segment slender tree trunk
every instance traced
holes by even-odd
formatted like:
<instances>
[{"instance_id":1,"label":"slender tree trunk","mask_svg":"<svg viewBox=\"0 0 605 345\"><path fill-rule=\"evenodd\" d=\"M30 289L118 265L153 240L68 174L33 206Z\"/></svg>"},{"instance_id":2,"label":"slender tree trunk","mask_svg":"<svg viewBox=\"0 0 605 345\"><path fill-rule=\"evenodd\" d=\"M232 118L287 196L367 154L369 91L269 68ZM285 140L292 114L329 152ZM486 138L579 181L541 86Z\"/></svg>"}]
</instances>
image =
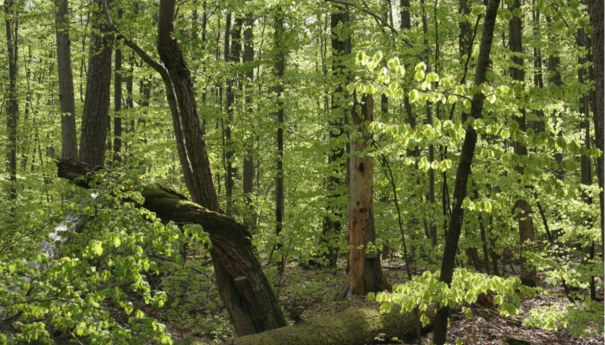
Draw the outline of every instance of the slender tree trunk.
<instances>
[{"instance_id":1,"label":"slender tree trunk","mask_svg":"<svg viewBox=\"0 0 605 345\"><path fill-rule=\"evenodd\" d=\"M110 124L109 112L110 100L110 89L112 65L112 51L113 35L108 34L109 30L101 11L101 0L95 0L95 6L99 8L92 15L93 24L92 28L93 34L91 46L85 99L82 122L82 131L80 145L80 161L93 166L104 166L107 134Z\"/></svg>"},{"instance_id":2,"label":"slender tree trunk","mask_svg":"<svg viewBox=\"0 0 605 345\"><path fill-rule=\"evenodd\" d=\"M331 104L331 112L328 125L331 129L329 133L329 145L328 162L330 173L327 182L327 204L328 215L324 218L322 234L323 240L327 242L328 252L325 256L328 260L330 267L335 267L338 254L337 237L341 229L341 224L339 220L343 211L339 203L344 193L344 184L346 183L345 148L342 138L345 133L344 127L347 109L347 93L344 88L349 78L349 73L345 61L350 53L351 45L351 36L346 31L349 25L350 17L348 8L333 3L330 22L332 57L331 56L332 74L337 86L332 95Z\"/></svg>"},{"instance_id":3,"label":"slender tree trunk","mask_svg":"<svg viewBox=\"0 0 605 345\"><path fill-rule=\"evenodd\" d=\"M429 182L428 180L429 187L426 197L429 205L428 225L429 233L433 249L437 246L437 231L436 222L434 221L435 215L435 172L431 167L428 172ZM430 60L429 56L430 52L428 41L428 25L425 1L421 0L422 12L422 23L424 36L425 54L426 64L430 71ZM425 104L425 110L428 125L433 126L431 103L428 100ZM431 142L429 145L429 155L428 160L432 163L434 159L434 146Z\"/></svg>"},{"instance_id":4,"label":"slender tree trunk","mask_svg":"<svg viewBox=\"0 0 605 345\"><path fill-rule=\"evenodd\" d=\"M227 214L233 214L233 192L235 169L233 166L233 157L234 153L233 144L233 140L231 137L231 125L233 121L233 116L235 105L235 89L234 91L235 78L227 80L227 87L225 95L226 101L225 109L227 114L227 118L225 122L225 162L227 166L225 168L225 188L227 200ZM239 62L239 58L241 45L241 39L242 19L236 17L232 30L231 27L231 14L228 13L225 28L225 62ZM229 45L229 38L231 38L231 45Z\"/></svg>"},{"instance_id":5,"label":"slender tree trunk","mask_svg":"<svg viewBox=\"0 0 605 345\"><path fill-rule=\"evenodd\" d=\"M531 206L522 196L516 203L515 208L516 208L522 252L534 243L534 231ZM510 49L513 53L522 54L522 22L520 17L513 16L509 23L509 45ZM522 88L525 78L525 74L523 68L523 59L518 56L512 56L513 66L509 69L513 80L519 83ZM524 284L530 286L536 286L536 272L535 268L527 268L523 258L521 268L521 279ZM526 132L526 114L525 109L520 109L521 116L514 116L520 130ZM514 142L514 154L521 156L527 156L528 152L526 146L520 141ZM510 9L512 11L516 9L521 10L520 0L515 0ZM519 165L516 169L520 175L524 175L524 167Z\"/></svg>"},{"instance_id":6,"label":"slender tree trunk","mask_svg":"<svg viewBox=\"0 0 605 345\"><path fill-rule=\"evenodd\" d=\"M285 35L284 24L284 14L282 8L276 8L274 23L274 28L275 34L274 39L274 43L276 51L274 65L274 72L277 79L275 89L275 96L277 100L277 110L276 114L277 126L277 153L276 170L275 209L276 235L278 238L278 243L282 243L279 237L282 230L285 202L284 179L283 161L284 153L284 113L283 90L282 79L284 75L285 68L284 33ZM283 271L284 260L282 258L280 267L280 271Z\"/></svg>"},{"instance_id":7,"label":"slender tree trunk","mask_svg":"<svg viewBox=\"0 0 605 345\"><path fill-rule=\"evenodd\" d=\"M252 64L254 57L253 35L254 19L253 14L249 13L245 15L244 44L243 62L246 68L245 97L246 112L251 119L254 111L252 94L254 77L254 68ZM245 147L243 169L243 190L246 200L247 208L244 219L244 223L248 228L253 229L256 223L256 219L254 207L252 200L253 185L254 177L254 137L252 134L249 140L244 143Z\"/></svg>"},{"instance_id":8,"label":"slender tree trunk","mask_svg":"<svg viewBox=\"0 0 605 345\"><path fill-rule=\"evenodd\" d=\"M115 51L114 85L114 128L113 149L114 153L113 160L115 162L121 161L121 157L120 153L122 146L122 119L120 114L122 107L122 50L118 48ZM121 17L122 12L120 9L118 17Z\"/></svg>"},{"instance_id":9,"label":"slender tree trunk","mask_svg":"<svg viewBox=\"0 0 605 345\"><path fill-rule=\"evenodd\" d=\"M18 13L15 7L16 5L13 0L6 0L5 5L5 13L6 17L5 21L9 71L9 82L7 116L8 147L7 158L7 168L9 175L10 184L9 189L9 199L17 199L17 193L16 183L17 179L17 126L19 110L19 106L17 97L18 55Z\"/></svg>"},{"instance_id":10,"label":"slender tree trunk","mask_svg":"<svg viewBox=\"0 0 605 345\"><path fill-rule=\"evenodd\" d=\"M538 45L534 49L534 86L540 88L544 88L542 68L542 57L540 49ZM544 114L542 110L536 110L535 116L538 118L535 122L527 124L535 130L536 134L545 131L545 118ZM540 29L540 12L536 8L533 12L533 31L535 40L540 40L541 36Z\"/></svg>"},{"instance_id":11,"label":"slender tree trunk","mask_svg":"<svg viewBox=\"0 0 605 345\"><path fill-rule=\"evenodd\" d=\"M602 0L588 0L588 5L591 25L594 29L592 36L593 61L594 71L596 100L593 112L593 117L595 132L596 148L600 149L603 153L598 159L596 166L596 171L600 190L599 194L600 206L602 243L605 244L605 233L603 182L604 166L604 117L605 109L604 104L605 100L604 89L605 89L604 80L604 20L604 4ZM605 245L601 248L605 249Z\"/></svg>"},{"instance_id":12,"label":"slender tree trunk","mask_svg":"<svg viewBox=\"0 0 605 345\"><path fill-rule=\"evenodd\" d=\"M355 104L352 111L353 129L355 140L351 143L351 147L349 197L348 234L348 243L350 247L348 255L348 279L351 292L356 295L364 295L370 292L376 292L392 288L382 274L379 251L375 248L368 252L368 247L376 244L373 202L373 158L367 154L373 138L368 127L373 120L373 99L371 95L363 96L360 104Z\"/></svg>"},{"instance_id":13,"label":"slender tree trunk","mask_svg":"<svg viewBox=\"0 0 605 345\"><path fill-rule=\"evenodd\" d=\"M580 101L579 111L583 116L580 130L584 130L584 146L587 150L591 150L590 131L590 93L583 95ZM590 157L586 155L581 155L580 161L581 177L581 183L587 187L592 185L592 169ZM580 57L578 63L582 67L578 69L578 81L583 84L589 80L589 74L584 65L589 61L589 57ZM587 39L586 35L583 29L577 29L577 35L578 39L577 43L578 47L583 47ZM590 294L592 300L596 300L596 287L594 277L591 277L590 282ZM595 244L593 240L586 249L589 254L589 259L594 259L595 251ZM587 205L592 205L592 199L589 194L584 191L582 194L584 200ZM595 220L593 219L586 219L586 225L591 226Z\"/></svg>"},{"instance_id":14,"label":"slender tree trunk","mask_svg":"<svg viewBox=\"0 0 605 345\"><path fill-rule=\"evenodd\" d=\"M454 204L449 224L441 267L440 280L450 286L452 281L457 248L463 222L464 214L462 204L467 194L467 185L478 135L471 125L467 127L456 175L453 198ZM501 0L491 0L487 6L483 27L483 33L479 49L474 81L475 87L485 83L490 56L498 7ZM435 319L435 324L433 334L433 344L442 345L446 342L449 307L445 305L439 307ZM481 92L473 95L470 116L481 119L485 97ZM469 116L465 115L465 119Z\"/></svg>"},{"instance_id":15,"label":"slender tree trunk","mask_svg":"<svg viewBox=\"0 0 605 345\"><path fill-rule=\"evenodd\" d=\"M76 124L72 62L71 58L69 18L69 9L68 0L55 0L55 17L57 49L59 93L61 116L62 159L78 159L77 134Z\"/></svg>"}]
</instances>

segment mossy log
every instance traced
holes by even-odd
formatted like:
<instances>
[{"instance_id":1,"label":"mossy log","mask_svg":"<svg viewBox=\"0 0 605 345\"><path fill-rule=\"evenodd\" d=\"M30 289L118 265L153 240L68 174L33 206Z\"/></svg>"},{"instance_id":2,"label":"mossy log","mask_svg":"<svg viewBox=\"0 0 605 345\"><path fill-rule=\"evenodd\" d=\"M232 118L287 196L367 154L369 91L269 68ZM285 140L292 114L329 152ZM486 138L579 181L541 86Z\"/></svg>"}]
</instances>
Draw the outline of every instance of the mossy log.
<instances>
[{"instance_id":1,"label":"mossy log","mask_svg":"<svg viewBox=\"0 0 605 345\"><path fill-rule=\"evenodd\" d=\"M315 318L305 322L257 334L241 337L232 341L231 345L288 345L292 344L301 345L360 345L374 342L378 337L385 338L412 336L416 334L419 324L418 317L412 312L400 313L399 308L395 308L389 313L381 314L377 308L364 308L345 311L334 315ZM432 320L435 311L431 309L427 312L427 316Z\"/></svg>"},{"instance_id":2,"label":"mossy log","mask_svg":"<svg viewBox=\"0 0 605 345\"><path fill-rule=\"evenodd\" d=\"M215 269L219 264L225 270L215 270L217 280L227 280L235 283L222 286L231 286L238 290L238 294L229 294L240 296L237 300L222 298L228 309L247 314L255 315L253 319L232 315L232 320L236 329L243 330L243 334L253 334L285 326L287 323L272 288L252 250L250 234L244 225L223 214L209 210L188 200L183 196L167 188L155 184L144 186L141 193L145 200L142 207L153 212L164 222L172 221L178 225L191 224L200 224L209 235L212 245L211 252ZM62 160L57 163L59 177L72 180L81 187L88 187L91 174L102 168L93 168L82 163L70 160ZM220 272L224 272L228 276L223 276ZM241 322L246 324L235 324Z\"/></svg>"}]
</instances>

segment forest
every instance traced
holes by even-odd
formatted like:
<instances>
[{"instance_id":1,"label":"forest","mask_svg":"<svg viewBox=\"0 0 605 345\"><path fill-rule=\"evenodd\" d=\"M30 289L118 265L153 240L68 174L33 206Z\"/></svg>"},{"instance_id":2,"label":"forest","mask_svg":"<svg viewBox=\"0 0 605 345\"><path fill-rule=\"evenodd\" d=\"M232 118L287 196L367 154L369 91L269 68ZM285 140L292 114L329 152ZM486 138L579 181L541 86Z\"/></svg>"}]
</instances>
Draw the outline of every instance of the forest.
<instances>
[{"instance_id":1,"label":"forest","mask_svg":"<svg viewBox=\"0 0 605 345\"><path fill-rule=\"evenodd\" d=\"M602 344L604 323L604 228L603 173L604 71L604 5L602 0L398 0L3 0L4 35L0 34L1 75L0 144L6 154L0 189L0 344L301 344L457 344Z\"/></svg>"}]
</instances>

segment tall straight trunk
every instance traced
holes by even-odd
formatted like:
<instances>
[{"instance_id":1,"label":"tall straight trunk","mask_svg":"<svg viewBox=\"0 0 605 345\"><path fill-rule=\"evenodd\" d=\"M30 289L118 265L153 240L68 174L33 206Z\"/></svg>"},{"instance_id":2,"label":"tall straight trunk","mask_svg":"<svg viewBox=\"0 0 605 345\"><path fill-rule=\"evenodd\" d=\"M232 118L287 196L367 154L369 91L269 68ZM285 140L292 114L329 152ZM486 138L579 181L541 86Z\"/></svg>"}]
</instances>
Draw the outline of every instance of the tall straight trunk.
<instances>
[{"instance_id":1,"label":"tall straight trunk","mask_svg":"<svg viewBox=\"0 0 605 345\"><path fill-rule=\"evenodd\" d=\"M333 3L330 18L331 42L332 54L331 60L332 74L337 86L332 94L331 103L331 112L328 125L330 129L329 136L329 143L328 164L330 171L327 181L327 206L328 214L323 221L322 236L328 247L328 251L324 257L328 260L330 267L335 267L338 255L337 237L341 229L341 224L339 220L343 212L339 202L343 195L343 188L346 181L347 170L344 157L345 145L342 140L342 136L346 135L344 125L346 121L347 103L348 95L344 88L349 78L349 73L345 61L351 52L351 37L346 31L349 25L350 17L348 8Z\"/></svg>"},{"instance_id":2,"label":"tall straight trunk","mask_svg":"<svg viewBox=\"0 0 605 345\"><path fill-rule=\"evenodd\" d=\"M348 255L348 269L347 273L351 293L358 295L364 295L370 292L376 292L391 288L382 274L380 256L376 248L368 252L368 247L376 243L373 203L373 159L367 152L371 146L372 134L368 128L373 119L374 105L372 95L366 95L362 97L361 104L355 102L352 112L353 135L356 139L352 141L351 145L348 222L348 243L350 247Z\"/></svg>"},{"instance_id":3,"label":"tall straight trunk","mask_svg":"<svg viewBox=\"0 0 605 345\"><path fill-rule=\"evenodd\" d=\"M134 53L130 57L130 66L126 80L126 96L125 103L126 109L134 109L134 99L133 95L134 89L133 91L134 85L134 69L136 62L135 58ZM134 117L131 117L129 126L128 131L133 132L136 126L136 122ZM128 143L125 142L126 150L128 150Z\"/></svg>"},{"instance_id":4,"label":"tall straight trunk","mask_svg":"<svg viewBox=\"0 0 605 345\"><path fill-rule=\"evenodd\" d=\"M69 9L68 0L55 0L55 17L58 70L59 95L61 114L62 159L78 159L77 134L75 112L74 90L73 79L73 70L71 56L69 20Z\"/></svg>"},{"instance_id":5,"label":"tall straight trunk","mask_svg":"<svg viewBox=\"0 0 605 345\"><path fill-rule=\"evenodd\" d=\"M95 6L99 8L92 15L93 24L92 29L93 35L91 44L87 78L86 93L83 112L80 147L80 161L93 166L104 166L107 134L110 124L109 112L110 100L110 89L112 66L112 51L113 35L109 34L109 29L100 10L102 0L95 0Z\"/></svg>"},{"instance_id":6,"label":"tall straight trunk","mask_svg":"<svg viewBox=\"0 0 605 345\"><path fill-rule=\"evenodd\" d=\"M426 196L429 206L430 212L428 216L429 220L427 225L429 230L429 234L433 248L437 247L437 231L436 222L433 220L435 215L434 213L435 209L435 171L431 168L428 172L429 182L428 180L429 188ZM425 54L426 64L430 71L430 60L429 55L430 51L428 41L428 24L425 1L421 0L422 12L422 23L424 36ZM428 125L433 126L431 103L428 100L425 104L425 109ZM433 162L434 158L434 146L431 142L429 145L429 156L428 158L429 162Z\"/></svg>"},{"instance_id":7,"label":"tall straight trunk","mask_svg":"<svg viewBox=\"0 0 605 345\"><path fill-rule=\"evenodd\" d=\"M162 74L165 84L173 121L181 165L185 174L186 184L194 202L212 211L219 211L218 198L214 186L201 123L197 109L196 96L192 83L190 73L179 45L174 36L174 24L176 5L176 0L160 0L160 4L157 46L163 65L153 62L148 56L148 62ZM219 293L232 320L237 334L240 336L264 331L285 326L286 322L279 304L270 284L253 254L251 243L245 231L233 243L217 241L213 245L211 252Z\"/></svg>"},{"instance_id":8,"label":"tall straight trunk","mask_svg":"<svg viewBox=\"0 0 605 345\"><path fill-rule=\"evenodd\" d=\"M254 18L252 14L248 12L245 16L244 43L244 50L242 62L244 63L246 70L246 92L245 99L246 111L251 118L254 112L252 95L254 76L254 68L252 64L254 57L253 34ZM252 136L245 144L243 171L243 190L248 208L245 213L244 224L250 229L254 228L256 221L255 213L252 198L254 175L254 137Z\"/></svg>"},{"instance_id":9,"label":"tall straight trunk","mask_svg":"<svg viewBox=\"0 0 605 345\"><path fill-rule=\"evenodd\" d=\"M583 115L580 130L584 130L584 146L587 150L591 150L590 131L590 120L589 111L590 98L589 94L585 94L580 100L579 112ZM580 160L581 178L581 183L588 188L592 183L592 170L590 157L586 155L582 155ZM578 81L583 84L589 79L589 74L585 67L578 68ZM578 40L577 45L581 47L587 39L586 35L583 29L578 29L577 34ZM591 277L589 282L591 299L596 301L596 287L594 277ZM594 241L591 241L589 245L583 249L589 253L589 259L594 259L595 251L595 246ZM583 191L582 195L585 203L588 205L592 205L592 199L589 194ZM581 57L578 62L582 66L589 61L587 57ZM595 219L587 219L586 221L588 226L592 225Z\"/></svg>"},{"instance_id":10,"label":"tall straight trunk","mask_svg":"<svg viewBox=\"0 0 605 345\"><path fill-rule=\"evenodd\" d=\"M274 22L274 43L276 51L274 65L274 71L277 81L275 88L275 96L277 100L277 109L276 113L277 127L277 153L276 170L275 209L276 235L279 236L282 230L285 201L283 161L284 153L284 115L283 86L282 79L284 75L285 68L284 33L284 14L282 9L277 7Z\"/></svg>"},{"instance_id":11,"label":"tall straight trunk","mask_svg":"<svg viewBox=\"0 0 605 345\"><path fill-rule=\"evenodd\" d=\"M594 76L595 82L595 104L593 112L593 117L595 132L596 148L600 149L603 154L597 159L596 170L600 190L599 194L600 206L602 243L605 243L604 194L603 188L604 160L604 115L605 109L604 104L605 90L604 79L604 4L602 0L587 0L590 17L591 26L593 27L592 42ZM605 249L605 245L601 248Z\"/></svg>"},{"instance_id":12,"label":"tall straight trunk","mask_svg":"<svg viewBox=\"0 0 605 345\"><path fill-rule=\"evenodd\" d=\"M549 73L548 82L553 85L560 89L563 85L562 77L559 70L560 60L559 55L553 54L548 56L548 61L547 68ZM555 176L560 180L563 180L564 175L564 171L561 165L563 158L563 152L557 152L554 156L556 161L558 164L558 168L555 172ZM560 126L558 133L556 133L559 138L563 136L562 129ZM549 16L546 17L547 22L550 22L551 20ZM556 37L553 34L548 36L552 39Z\"/></svg>"},{"instance_id":13,"label":"tall straight trunk","mask_svg":"<svg viewBox=\"0 0 605 345\"><path fill-rule=\"evenodd\" d=\"M538 88L544 88L543 76L542 69L542 57L540 49L538 45L534 49L534 86ZM538 133L545 131L545 119L543 111L541 109L536 111L535 115L538 119L533 123L527 125L530 126ZM540 27L540 13L538 9L533 10L533 28L534 38L539 41L541 34L539 29Z\"/></svg>"},{"instance_id":14,"label":"tall straight trunk","mask_svg":"<svg viewBox=\"0 0 605 345\"><path fill-rule=\"evenodd\" d=\"M225 179L227 203L226 212L230 215L233 211L233 203L232 205L235 169L233 163L234 150L231 130L231 126L234 119L235 97L235 88L236 78L232 78L227 81L226 94L226 110L227 116L225 128L225 143L226 179ZM243 22L242 18L236 17L234 23L232 30L231 27L230 13L227 18L227 23L225 31L225 62L239 62L241 50L241 30ZM229 45L229 38L231 38L231 45Z\"/></svg>"},{"instance_id":15,"label":"tall straight trunk","mask_svg":"<svg viewBox=\"0 0 605 345\"><path fill-rule=\"evenodd\" d=\"M121 159L120 153L122 146L122 119L120 114L122 107L122 50L118 48L115 51L114 85L114 127L113 150L114 152L113 161L118 163Z\"/></svg>"},{"instance_id":16,"label":"tall straight trunk","mask_svg":"<svg viewBox=\"0 0 605 345\"><path fill-rule=\"evenodd\" d=\"M454 206L451 214L441 266L440 280L450 286L452 281L457 248L463 222L464 214L462 204L467 195L467 184L471 171L471 167L477 140L477 133L470 124L467 128L457 169L453 198ZM483 27L483 31L477 61L474 82L475 87L485 83L490 56L498 7L501 0L491 0L487 5ZM435 321L433 333L433 343L437 345L443 345L446 341L449 312L449 306L445 305L439 307L435 317ZM485 97L482 93L473 94L470 116L477 119L482 117L483 105ZM464 120L468 117L465 113Z\"/></svg>"},{"instance_id":17,"label":"tall straight trunk","mask_svg":"<svg viewBox=\"0 0 605 345\"><path fill-rule=\"evenodd\" d=\"M18 14L13 0L7 0L5 3L5 13L6 17L5 21L9 71L9 82L7 116L8 150L7 155L7 168L11 182L9 188L9 199L17 199L17 193L16 183L17 177L17 159L16 155L17 149L17 127L19 108L17 96L18 56Z\"/></svg>"},{"instance_id":18,"label":"tall straight trunk","mask_svg":"<svg viewBox=\"0 0 605 345\"><path fill-rule=\"evenodd\" d=\"M517 214L521 247L523 252L525 247L534 243L534 231L531 206L522 196L516 202L515 207ZM522 22L520 17L513 16L509 23L509 45L511 52L520 54L523 53L522 44ZM510 69L510 74L513 80L523 85L525 78L525 74L523 68L523 59L518 56L513 56L512 61L514 65ZM536 272L535 268L526 268L525 260L522 260L521 271L521 280L525 285L532 286L536 286ZM526 114L525 109L520 109L521 116L514 116L520 130L526 132ZM514 154L521 156L527 156L528 152L526 146L520 141L514 142ZM513 11L516 9L521 10L520 0L515 0L509 10ZM524 167L519 165L516 169L520 175L524 175Z\"/></svg>"}]
</instances>

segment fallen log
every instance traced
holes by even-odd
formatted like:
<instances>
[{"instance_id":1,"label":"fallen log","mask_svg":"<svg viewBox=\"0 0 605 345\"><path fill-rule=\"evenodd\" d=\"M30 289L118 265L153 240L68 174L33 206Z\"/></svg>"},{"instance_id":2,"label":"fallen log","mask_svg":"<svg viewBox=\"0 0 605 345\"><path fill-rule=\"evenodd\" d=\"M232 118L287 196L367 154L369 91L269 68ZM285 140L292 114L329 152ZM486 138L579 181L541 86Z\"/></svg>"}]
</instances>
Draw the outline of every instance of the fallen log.
<instances>
[{"instance_id":1,"label":"fallen log","mask_svg":"<svg viewBox=\"0 0 605 345\"><path fill-rule=\"evenodd\" d=\"M420 324L418 318L414 312L400 312L398 307L394 307L391 312L382 314L376 308L365 308L345 311L334 315L315 318L301 323L235 339L230 344L235 345L288 345L292 344L301 345L360 345L374 342L379 337L387 339L395 337L407 337L415 335ZM431 321L434 315L434 309L425 312Z\"/></svg>"},{"instance_id":2,"label":"fallen log","mask_svg":"<svg viewBox=\"0 0 605 345\"><path fill-rule=\"evenodd\" d=\"M220 291L224 302L228 309L254 315L253 320L243 317L232 317L236 330L243 330L243 334L251 334L281 327L287 324L276 296L258 261L252 251L251 236L246 227L232 218L220 213L209 210L188 200L183 196L169 189L156 184L144 186L141 193L145 200L142 207L152 212L166 224L171 221L179 225L192 224L201 225L205 232L209 234L212 245L211 252L215 269L216 279L229 282L228 286L236 291L228 296L238 295L237 301L227 298L223 295L225 291ZM62 160L57 162L58 170L58 176L71 180L81 187L89 187L94 172L103 169L98 167L94 168L82 163L70 160ZM225 269L216 270L217 265Z\"/></svg>"}]
</instances>

